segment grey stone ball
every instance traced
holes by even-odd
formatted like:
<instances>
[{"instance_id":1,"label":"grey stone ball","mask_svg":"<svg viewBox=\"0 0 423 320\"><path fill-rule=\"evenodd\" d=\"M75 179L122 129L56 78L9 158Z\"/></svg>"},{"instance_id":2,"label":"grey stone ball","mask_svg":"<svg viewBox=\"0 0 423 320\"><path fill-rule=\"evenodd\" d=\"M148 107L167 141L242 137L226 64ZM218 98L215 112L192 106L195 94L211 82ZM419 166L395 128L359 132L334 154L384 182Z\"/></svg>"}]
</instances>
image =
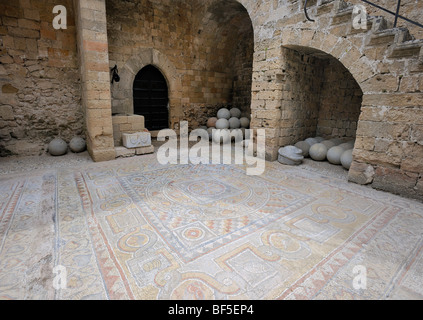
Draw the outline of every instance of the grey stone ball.
<instances>
[{"instance_id":1,"label":"grey stone ball","mask_svg":"<svg viewBox=\"0 0 423 320\"><path fill-rule=\"evenodd\" d=\"M86 143L84 139L80 137L75 137L70 141L69 146L70 150L75 153L80 153L85 151L86 149Z\"/></svg>"},{"instance_id":2,"label":"grey stone ball","mask_svg":"<svg viewBox=\"0 0 423 320\"><path fill-rule=\"evenodd\" d=\"M314 146L312 145L319 143L318 140L317 140L314 138L308 138L305 140L310 146Z\"/></svg>"},{"instance_id":3,"label":"grey stone ball","mask_svg":"<svg viewBox=\"0 0 423 320\"><path fill-rule=\"evenodd\" d=\"M229 128L232 129L239 129L241 126L240 120L236 117L233 117L229 119Z\"/></svg>"},{"instance_id":4,"label":"grey stone ball","mask_svg":"<svg viewBox=\"0 0 423 320\"><path fill-rule=\"evenodd\" d=\"M344 151L340 159L341 161L342 166L346 169L349 170L351 166L353 159L353 155L352 157L353 151L353 149L349 149L351 150Z\"/></svg>"},{"instance_id":5,"label":"grey stone ball","mask_svg":"<svg viewBox=\"0 0 423 320\"><path fill-rule=\"evenodd\" d=\"M229 127L229 121L227 119L223 118L219 119L216 123L216 128L219 129L228 129Z\"/></svg>"},{"instance_id":6,"label":"grey stone ball","mask_svg":"<svg viewBox=\"0 0 423 320\"><path fill-rule=\"evenodd\" d=\"M224 144L232 142L231 141L231 137L230 132L228 129L224 129L222 130L215 130L212 135L213 142L217 144Z\"/></svg>"},{"instance_id":7,"label":"grey stone ball","mask_svg":"<svg viewBox=\"0 0 423 320\"><path fill-rule=\"evenodd\" d=\"M250 124L250 120L248 118L244 117L243 116L240 120L241 127L244 128L249 128Z\"/></svg>"},{"instance_id":8,"label":"grey stone ball","mask_svg":"<svg viewBox=\"0 0 423 320\"><path fill-rule=\"evenodd\" d=\"M320 143L324 141L325 139L322 137L318 137L320 136L313 138L319 142L317 143Z\"/></svg>"},{"instance_id":9,"label":"grey stone ball","mask_svg":"<svg viewBox=\"0 0 423 320\"><path fill-rule=\"evenodd\" d=\"M63 139L59 138L54 138L49 144L48 148L48 152L53 156L61 156L66 154L68 149L68 145L67 144Z\"/></svg>"},{"instance_id":10,"label":"grey stone ball","mask_svg":"<svg viewBox=\"0 0 423 320\"><path fill-rule=\"evenodd\" d=\"M296 143L295 146L296 147L302 150L302 153L304 157L308 157L309 155L309 151L311 146L306 142L304 141L300 141Z\"/></svg>"},{"instance_id":11,"label":"grey stone ball","mask_svg":"<svg viewBox=\"0 0 423 320\"><path fill-rule=\"evenodd\" d=\"M231 118L232 117L234 117L239 119L240 118L242 113L240 109L236 108L234 108L230 109Z\"/></svg>"},{"instance_id":12,"label":"grey stone ball","mask_svg":"<svg viewBox=\"0 0 423 320\"><path fill-rule=\"evenodd\" d=\"M332 141L334 144L334 146L337 146L343 143L344 141L340 138L333 138L328 141Z\"/></svg>"},{"instance_id":13,"label":"grey stone ball","mask_svg":"<svg viewBox=\"0 0 423 320\"><path fill-rule=\"evenodd\" d=\"M322 161L326 159L327 154L328 150L326 146L324 144L320 143L315 143L317 144L312 145L309 151L310 157L314 160L318 161Z\"/></svg>"},{"instance_id":14,"label":"grey stone ball","mask_svg":"<svg viewBox=\"0 0 423 320\"><path fill-rule=\"evenodd\" d=\"M239 129L235 129L231 130L231 137L233 141L238 142L242 142L244 138L244 134L242 130L238 128Z\"/></svg>"},{"instance_id":15,"label":"grey stone ball","mask_svg":"<svg viewBox=\"0 0 423 320\"><path fill-rule=\"evenodd\" d=\"M209 118L207 122L207 127L215 127L216 123L218 119L215 117L211 117L213 118Z\"/></svg>"},{"instance_id":16,"label":"grey stone ball","mask_svg":"<svg viewBox=\"0 0 423 320\"><path fill-rule=\"evenodd\" d=\"M348 150L353 148L351 144L349 143L343 143L337 146L340 147L344 149L344 151Z\"/></svg>"},{"instance_id":17,"label":"grey stone ball","mask_svg":"<svg viewBox=\"0 0 423 320\"><path fill-rule=\"evenodd\" d=\"M227 108L223 108L219 110L217 114L217 118L220 119L224 119L229 120L231 118L231 114L229 110Z\"/></svg>"},{"instance_id":18,"label":"grey stone ball","mask_svg":"<svg viewBox=\"0 0 423 320\"><path fill-rule=\"evenodd\" d=\"M331 148L330 148L327 153L327 158L329 162L336 165L340 165L341 164L341 160L340 159L342 155L345 151L345 149L339 146L335 146Z\"/></svg>"},{"instance_id":19,"label":"grey stone ball","mask_svg":"<svg viewBox=\"0 0 423 320\"><path fill-rule=\"evenodd\" d=\"M332 141L328 140L324 140L326 141L320 142L326 146L328 150L333 147L337 145Z\"/></svg>"}]
</instances>

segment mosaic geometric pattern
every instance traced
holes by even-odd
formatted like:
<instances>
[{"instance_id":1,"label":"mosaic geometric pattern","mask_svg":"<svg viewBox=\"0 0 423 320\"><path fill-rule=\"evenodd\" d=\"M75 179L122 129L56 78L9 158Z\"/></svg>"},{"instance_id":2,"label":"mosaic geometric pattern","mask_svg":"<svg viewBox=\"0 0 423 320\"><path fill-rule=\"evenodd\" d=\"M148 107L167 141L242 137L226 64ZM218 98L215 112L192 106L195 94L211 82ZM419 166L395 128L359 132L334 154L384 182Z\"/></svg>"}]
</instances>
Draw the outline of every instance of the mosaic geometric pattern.
<instances>
[{"instance_id":1,"label":"mosaic geometric pattern","mask_svg":"<svg viewBox=\"0 0 423 320\"><path fill-rule=\"evenodd\" d=\"M0 179L0 299L299 299L423 299L422 279L423 253L423 204L303 170L299 167L290 167L268 162L263 176L246 176L244 166L226 165L159 165L153 155L92 165L83 168L38 172L26 176L4 177ZM355 266L364 266L367 271L367 288L358 290L353 287ZM57 288L57 265L66 269L66 286Z\"/></svg>"}]
</instances>

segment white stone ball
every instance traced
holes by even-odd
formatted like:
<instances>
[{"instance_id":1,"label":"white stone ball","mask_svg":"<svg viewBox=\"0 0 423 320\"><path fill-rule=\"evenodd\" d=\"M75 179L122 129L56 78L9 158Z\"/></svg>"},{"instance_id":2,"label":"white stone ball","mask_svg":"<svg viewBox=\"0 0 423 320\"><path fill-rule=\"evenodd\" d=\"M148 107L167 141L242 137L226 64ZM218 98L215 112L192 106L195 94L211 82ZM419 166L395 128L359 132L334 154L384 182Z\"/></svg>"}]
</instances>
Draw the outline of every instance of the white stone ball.
<instances>
[{"instance_id":1,"label":"white stone ball","mask_svg":"<svg viewBox=\"0 0 423 320\"><path fill-rule=\"evenodd\" d=\"M322 161L326 159L326 157L328 150L326 146L324 144L320 143L315 143L317 144L312 145L309 151L310 157L314 160L318 161Z\"/></svg>"},{"instance_id":2,"label":"white stone ball","mask_svg":"<svg viewBox=\"0 0 423 320\"><path fill-rule=\"evenodd\" d=\"M240 109L236 108L232 108L230 111L231 117L234 117L239 119L240 118L242 113Z\"/></svg>"},{"instance_id":3,"label":"white stone ball","mask_svg":"<svg viewBox=\"0 0 423 320\"><path fill-rule=\"evenodd\" d=\"M240 119L237 118L237 117L233 117L229 119L229 128L232 129L239 129L241 126Z\"/></svg>"},{"instance_id":4,"label":"white stone ball","mask_svg":"<svg viewBox=\"0 0 423 320\"><path fill-rule=\"evenodd\" d=\"M327 158L329 162L336 165L340 165L341 164L341 160L340 159L342 155L345 151L345 149L339 146L335 146L331 148L330 148L327 153Z\"/></svg>"},{"instance_id":5,"label":"white stone ball","mask_svg":"<svg viewBox=\"0 0 423 320\"><path fill-rule=\"evenodd\" d=\"M217 118L220 119L224 119L229 120L231 118L231 114L229 110L227 108L223 108L219 110L217 114Z\"/></svg>"},{"instance_id":6,"label":"white stone ball","mask_svg":"<svg viewBox=\"0 0 423 320\"><path fill-rule=\"evenodd\" d=\"M219 119L216 123L216 128L219 129L228 129L230 124L228 120L224 118Z\"/></svg>"},{"instance_id":7,"label":"white stone ball","mask_svg":"<svg viewBox=\"0 0 423 320\"><path fill-rule=\"evenodd\" d=\"M250 120L248 118L244 117L243 116L240 120L241 127L244 128L249 128L250 124Z\"/></svg>"},{"instance_id":8,"label":"white stone ball","mask_svg":"<svg viewBox=\"0 0 423 320\"><path fill-rule=\"evenodd\" d=\"M314 138L307 138L305 141L311 146L313 146L315 144L320 143Z\"/></svg>"},{"instance_id":9,"label":"white stone ball","mask_svg":"<svg viewBox=\"0 0 423 320\"><path fill-rule=\"evenodd\" d=\"M75 137L70 141L69 146L70 150L75 153L80 153L85 151L86 149L86 143L84 139L80 137Z\"/></svg>"},{"instance_id":10,"label":"white stone ball","mask_svg":"<svg viewBox=\"0 0 423 320\"><path fill-rule=\"evenodd\" d=\"M309 155L309 150L311 146L306 142L304 141L300 141L296 143L295 146L296 147L302 150L302 153L304 157L308 157Z\"/></svg>"},{"instance_id":11,"label":"white stone ball","mask_svg":"<svg viewBox=\"0 0 423 320\"><path fill-rule=\"evenodd\" d=\"M328 140L324 140L326 141L320 142L326 146L328 150L333 147L337 145L332 141Z\"/></svg>"},{"instance_id":12,"label":"white stone ball","mask_svg":"<svg viewBox=\"0 0 423 320\"><path fill-rule=\"evenodd\" d=\"M340 160L343 167L348 170L350 169L353 159L352 153L353 155L353 149L349 149L351 150L344 151L344 152L341 157Z\"/></svg>"},{"instance_id":13,"label":"white stone ball","mask_svg":"<svg viewBox=\"0 0 423 320\"><path fill-rule=\"evenodd\" d=\"M215 130L212 135L213 137L213 142L217 144L225 144L230 142L231 141L231 137L230 132L228 129L225 129L221 130Z\"/></svg>"},{"instance_id":14,"label":"white stone ball","mask_svg":"<svg viewBox=\"0 0 423 320\"><path fill-rule=\"evenodd\" d=\"M207 126L208 128L213 127L215 127L216 123L218 119L215 117L211 117L213 118L209 118L207 122Z\"/></svg>"},{"instance_id":15,"label":"white stone ball","mask_svg":"<svg viewBox=\"0 0 423 320\"><path fill-rule=\"evenodd\" d=\"M48 152L53 156L61 156L66 154L68 149L68 145L67 144L63 139L59 138L54 138L49 144L48 148Z\"/></svg>"}]
</instances>

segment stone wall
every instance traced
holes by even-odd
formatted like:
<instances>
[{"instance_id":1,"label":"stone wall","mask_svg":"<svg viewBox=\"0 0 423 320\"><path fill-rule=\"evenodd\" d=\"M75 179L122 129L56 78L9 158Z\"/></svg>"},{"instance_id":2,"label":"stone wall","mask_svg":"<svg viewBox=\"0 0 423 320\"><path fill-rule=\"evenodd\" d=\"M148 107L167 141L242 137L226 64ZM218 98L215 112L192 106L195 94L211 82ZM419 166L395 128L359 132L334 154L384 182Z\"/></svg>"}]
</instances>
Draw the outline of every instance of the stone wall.
<instances>
[{"instance_id":1,"label":"stone wall","mask_svg":"<svg viewBox=\"0 0 423 320\"><path fill-rule=\"evenodd\" d=\"M10 1L0 0L0 154L38 155L46 150L46 146L54 137L59 136L69 141L74 135L84 135L84 125L81 104L80 78L76 50L76 38L73 5L71 0L50 1L32 0ZM59 4L64 5L68 8L67 30L55 30L52 25L54 15L52 11L54 6Z\"/></svg>"}]
</instances>

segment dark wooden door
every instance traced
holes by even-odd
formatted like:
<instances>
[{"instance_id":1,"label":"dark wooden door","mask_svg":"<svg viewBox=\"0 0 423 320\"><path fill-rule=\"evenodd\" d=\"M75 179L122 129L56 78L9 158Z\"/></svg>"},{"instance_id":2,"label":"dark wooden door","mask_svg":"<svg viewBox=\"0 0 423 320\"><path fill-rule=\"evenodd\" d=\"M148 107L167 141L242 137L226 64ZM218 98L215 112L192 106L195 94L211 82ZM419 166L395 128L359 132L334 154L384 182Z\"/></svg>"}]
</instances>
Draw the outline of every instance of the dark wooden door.
<instances>
[{"instance_id":1,"label":"dark wooden door","mask_svg":"<svg viewBox=\"0 0 423 320\"><path fill-rule=\"evenodd\" d=\"M150 131L168 128L169 124L168 97L168 88L166 80L160 71L152 65L150 65L143 68L136 76L133 88L134 114L145 116L145 127Z\"/></svg>"}]
</instances>

